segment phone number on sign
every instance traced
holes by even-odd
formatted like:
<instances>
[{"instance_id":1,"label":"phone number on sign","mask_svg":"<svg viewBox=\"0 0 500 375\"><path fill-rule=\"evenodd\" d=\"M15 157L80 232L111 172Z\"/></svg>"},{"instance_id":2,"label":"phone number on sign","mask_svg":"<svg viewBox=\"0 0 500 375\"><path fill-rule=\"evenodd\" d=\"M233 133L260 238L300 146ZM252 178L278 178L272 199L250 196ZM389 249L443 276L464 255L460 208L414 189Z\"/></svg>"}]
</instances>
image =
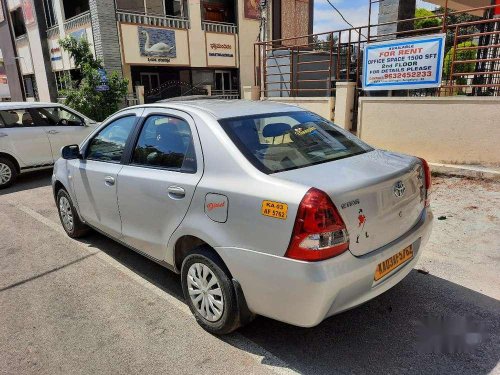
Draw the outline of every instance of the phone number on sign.
<instances>
[{"instance_id":1,"label":"phone number on sign","mask_svg":"<svg viewBox=\"0 0 500 375\"><path fill-rule=\"evenodd\" d=\"M432 71L420 71L416 72L408 72L392 73L388 73L384 74L384 79L391 79L408 78L429 77L433 76L432 75Z\"/></svg>"}]
</instances>

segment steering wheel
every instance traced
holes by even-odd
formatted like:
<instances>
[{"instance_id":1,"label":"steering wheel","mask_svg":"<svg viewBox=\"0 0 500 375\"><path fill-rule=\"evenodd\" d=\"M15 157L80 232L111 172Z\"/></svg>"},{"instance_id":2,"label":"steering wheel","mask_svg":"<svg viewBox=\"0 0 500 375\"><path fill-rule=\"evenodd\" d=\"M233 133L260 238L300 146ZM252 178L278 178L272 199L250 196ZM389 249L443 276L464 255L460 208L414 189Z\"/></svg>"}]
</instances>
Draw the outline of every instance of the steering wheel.
<instances>
[{"instance_id":1,"label":"steering wheel","mask_svg":"<svg viewBox=\"0 0 500 375\"><path fill-rule=\"evenodd\" d=\"M64 119L60 119L57 123L56 125L59 126L68 126L69 124L68 120L63 118Z\"/></svg>"}]
</instances>

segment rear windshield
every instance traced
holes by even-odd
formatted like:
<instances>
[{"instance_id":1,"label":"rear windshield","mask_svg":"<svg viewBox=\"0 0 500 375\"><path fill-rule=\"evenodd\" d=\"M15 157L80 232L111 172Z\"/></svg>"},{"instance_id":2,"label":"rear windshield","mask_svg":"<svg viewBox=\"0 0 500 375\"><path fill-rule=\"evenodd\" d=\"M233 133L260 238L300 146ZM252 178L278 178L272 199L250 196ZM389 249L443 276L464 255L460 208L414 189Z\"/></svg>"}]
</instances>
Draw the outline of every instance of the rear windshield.
<instances>
[{"instance_id":1,"label":"rear windshield","mask_svg":"<svg viewBox=\"0 0 500 375\"><path fill-rule=\"evenodd\" d=\"M352 156L373 150L353 135L321 117L309 112L293 112L266 114L224 119L219 121L228 135L239 149L253 165L263 172L267 174L305 167Z\"/></svg>"}]
</instances>

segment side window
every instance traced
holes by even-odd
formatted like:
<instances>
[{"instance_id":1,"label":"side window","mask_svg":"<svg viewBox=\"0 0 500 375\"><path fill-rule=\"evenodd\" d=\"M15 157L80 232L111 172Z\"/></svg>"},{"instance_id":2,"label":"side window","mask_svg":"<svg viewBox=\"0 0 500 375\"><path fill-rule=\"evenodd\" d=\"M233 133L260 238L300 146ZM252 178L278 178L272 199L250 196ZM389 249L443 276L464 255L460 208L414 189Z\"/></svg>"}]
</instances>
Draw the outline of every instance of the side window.
<instances>
[{"instance_id":1,"label":"side window","mask_svg":"<svg viewBox=\"0 0 500 375\"><path fill-rule=\"evenodd\" d=\"M16 109L14 110L4 110L0 111L0 116L3 123L6 128L29 127L35 126L33 119L29 111L25 109Z\"/></svg>"},{"instance_id":2,"label":"side window","mask_svg":"<svg viewBox=\"0 0 500 375\"><path fill-rule=\"evenodd\" d=\"M145 166L158 167L172 169L190 173L196 173L196 160L192 136L189 124L185 121L178 118L161 115L152 115L146 119L140 134L133 156L132 163Z\"/></svg>"},{"instance_id":3,"label":"side window","mask_svg":"<svg viewBox=\"0 0 500 375\"><path fill-rule=\"evenodd\" d=\"M120 162L122 157L127 140L133 128L136 121L136 116L128 116L117 119L109 124L96 135L90 142L87 151L87 159L110 162Z\"/></svg>"},{"instance_id":4,"label":"side window","mask_svg":"<svg viewBox=\"0 0 500 375\"><path fill-rule=\"evenodd\" d=\"M46 108L36 108L35 110L37 113L48 126L83 126L83 119L71 112L70 112L63 108L59 107L50 107Z\"/></svg>"}]
</instances>

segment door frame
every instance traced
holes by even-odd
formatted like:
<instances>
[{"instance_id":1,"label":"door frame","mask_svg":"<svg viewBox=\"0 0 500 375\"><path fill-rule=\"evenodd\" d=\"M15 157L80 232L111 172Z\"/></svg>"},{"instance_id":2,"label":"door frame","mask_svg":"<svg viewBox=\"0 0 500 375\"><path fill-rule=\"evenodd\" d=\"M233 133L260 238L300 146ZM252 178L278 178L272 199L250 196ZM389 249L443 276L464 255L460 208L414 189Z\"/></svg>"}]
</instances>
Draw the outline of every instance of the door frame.
<instances>
[{"instance_id":1,"label":"door frame","mask_svg":"<svg viewBox=\"0 0 500 375\"><path fill-rule=\"evenodd\" d=\"M153 89L152 86L152 82L151 78L154 76L157 78L158 88L160 87L160 74L157 72L140 72L140 81L142 86L144 86L143 81L143 77L146 76L147 76L149 81L150 91ZM149 97L157 98L161 96L159 93L156 95L150 95Z\"/></svg>"},{"instance_id":2,"label":"door frame","mask_svg":"<svg viewBox=\"0 0 500 375\"><path fill-rule=\"evenodd\" d=\"M232 91L232 71L230 70L221 70L219 69L214 71L214 87L215 85L216 75L219 74L221 74L222 78L222 87L220 91L222 91L223 94L227 91ZM225 82L224 75L226 73L230 74L229 75L229 89L227 90L224 87L224 80Z\"/></svg>"}]
</instances>

